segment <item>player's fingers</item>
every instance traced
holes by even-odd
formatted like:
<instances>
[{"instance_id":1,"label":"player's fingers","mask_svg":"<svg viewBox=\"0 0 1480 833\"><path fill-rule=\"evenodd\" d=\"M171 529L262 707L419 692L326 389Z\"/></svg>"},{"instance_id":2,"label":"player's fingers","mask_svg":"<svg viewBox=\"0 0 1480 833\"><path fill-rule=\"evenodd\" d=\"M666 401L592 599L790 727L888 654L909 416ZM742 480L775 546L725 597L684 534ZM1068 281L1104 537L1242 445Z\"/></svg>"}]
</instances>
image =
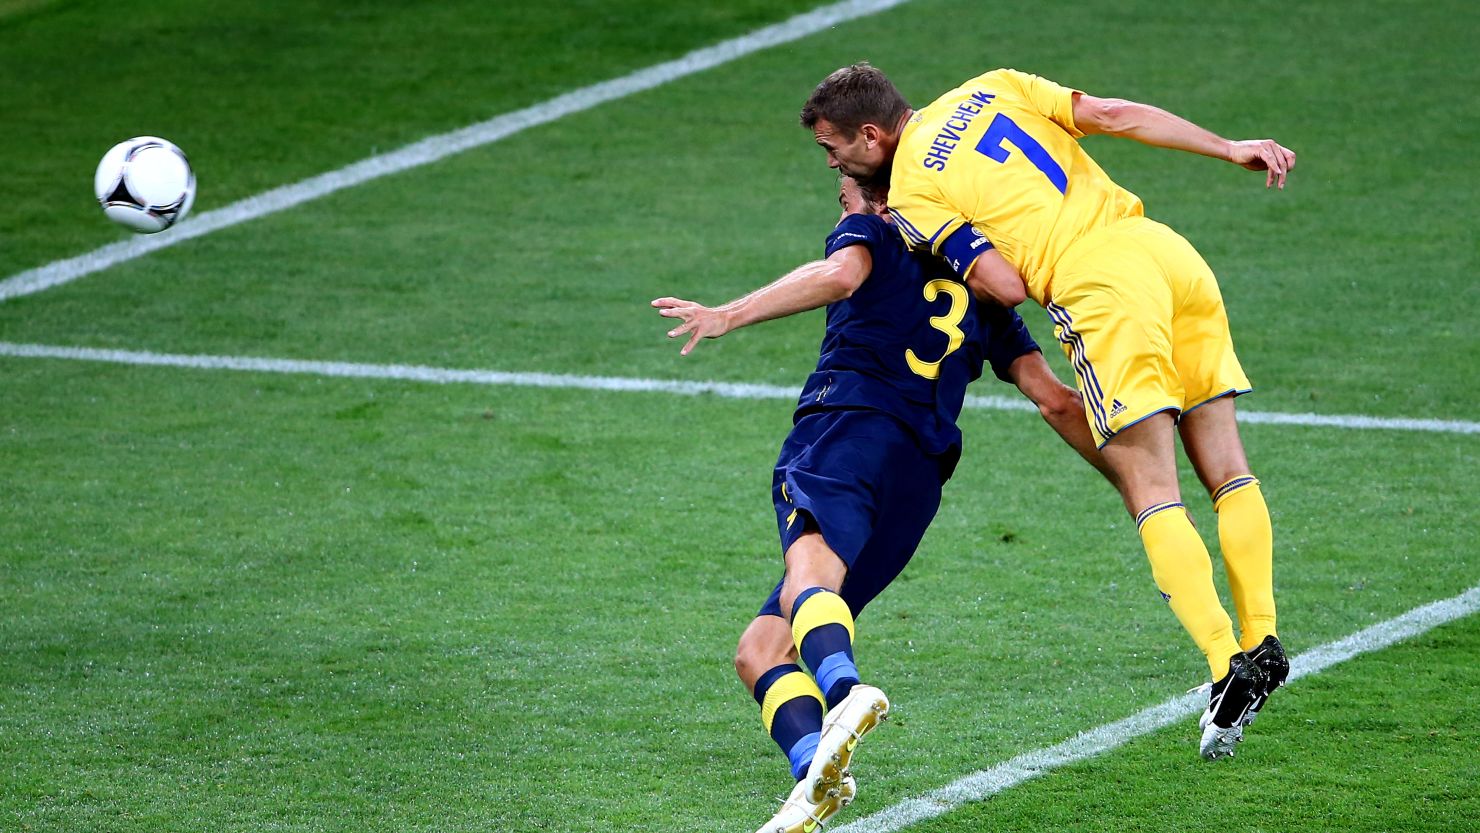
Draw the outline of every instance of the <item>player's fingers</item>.
<instances>
[{"instance_id":1,"label":"player's fingers","mask_svg":"<svg viewBox=\"0 0 1480 833\"><path fill-rule=\"evenodd\" d=\"M1261 155L1264 160L1268 172L1267 177L1266 187L1273 185L1283 188L1284 175L1282 158L1267 144L1261 151Z\"/></svg>"},{"instance_id":2,"label":"player's fingers","mask_svg":"<svg viewBox=\"0 0 1480 833\"><path fill-rule=\"evenodd\" d=\"M670 339L679 337L686 333L690 332L694 327L693 321L684 321L683 323L668 332L667 335Z\"/></svg>"},{"instance_id":3,"label":"player's fingers","mask_svg":"<svg viewBox=\"0 0 1480 833\"><path fill-rule=\"evenodd\" d=\"M1284 167L1284 173L1282 179L1287 178L1290 173L1293 169L1295 162L1293 152L1283 147L1278 148Z\"/></svg>"},{"instance_id":4,"label":"player's fingers","mask_svg":"<svg viewBox=\"0 0 1480 833\"><path fill-rule=\"evenodd\" d=\"M1267 165L1273 177L1276 187L1283 189L1286 172L1286 167L1284 157L1278 153L1277 146L1270 142L1271 146L1267 152Z\"/></svg>"},{"instance_id":5,"label":"player's fingers","mask_svg":"<svg viewBox=\"0 0 1480 833\"><path fill-rule=\"evenodd\" d=\"M676 316L690 316L701 306L691 301L677 298L662 298L654 301L652 305L659 310L660 314L671 317Z\"/></svg>"},{"instance_id":6,"label":"player's fingers","mask_svg":"<svg viewBox=\"0 0 1480 833\"><path fill-rule=\"evenodd\" d=\"M1271 167L1275 170L1278 189L1284 190L1289 170L1289 162L1282 147L1271 141Z\"/></svg>"},{"instance_id":7,"label":"player's fingers","mask_svg":"<svg viewBox=\"0 0 1480 833\"><path fill-rule=\"evenodd\" d=\"M686 356L691 352L701 339L701 333L697 331L694 331L685 346L681 350L681 355Z\"/></svg>"}]
</instances>

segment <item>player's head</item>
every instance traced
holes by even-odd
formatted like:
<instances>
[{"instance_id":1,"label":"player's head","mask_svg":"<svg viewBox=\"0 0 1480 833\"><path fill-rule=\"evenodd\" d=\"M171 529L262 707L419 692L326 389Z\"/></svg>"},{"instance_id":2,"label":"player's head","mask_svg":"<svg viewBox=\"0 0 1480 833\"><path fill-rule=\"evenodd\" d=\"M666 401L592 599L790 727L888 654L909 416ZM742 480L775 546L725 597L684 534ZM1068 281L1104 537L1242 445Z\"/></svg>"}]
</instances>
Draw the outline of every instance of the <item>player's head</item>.
<instances>
[{"instance_id":1,"label":"player's head","mask_svg":"<svg viewBox=\"0 0 1480 833\"><path fill-rule=\"evenodd\" d=\"M870 214L887 216L886 191L863 185L853 177L844 175L839 177L839 193L838 200L844 214Z\"/></svg>"},{"instance_id":2,"label":"player's head","mask_svg":"<svg viewBox=\"0 0 1480 833\"><path fill-rule=\"evenodd\" d=\"M803 126L813 131L817 143L826 150L829 166L862 181L887 180L890 162L905 118L911 111L908 103L884 74L866 62L837 69L818 85L802 108L800 116Z\"/></svg>"}]
</instances>

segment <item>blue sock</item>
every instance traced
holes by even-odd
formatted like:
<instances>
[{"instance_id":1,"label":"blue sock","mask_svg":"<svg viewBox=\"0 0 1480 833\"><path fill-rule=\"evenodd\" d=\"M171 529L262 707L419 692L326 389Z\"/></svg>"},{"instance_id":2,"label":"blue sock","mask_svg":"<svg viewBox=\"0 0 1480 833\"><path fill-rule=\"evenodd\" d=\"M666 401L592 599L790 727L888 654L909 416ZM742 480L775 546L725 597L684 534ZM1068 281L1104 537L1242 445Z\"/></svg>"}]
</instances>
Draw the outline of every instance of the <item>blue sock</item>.
<instances>
[{"instance_id":1,"label":"blue sock","mask_svg":"<svg viewBox=\"0 0 1480 833\"><path fill-rule=\"evenodd\" d=\"M816 678L819 689L824 692L827 708L831 709L841 702L860 680L853 654L854 621L846 603L835 593L820 587L811 587L799 594L793 606L793 637L803 660Z\"/></svg>"}]
</instances>

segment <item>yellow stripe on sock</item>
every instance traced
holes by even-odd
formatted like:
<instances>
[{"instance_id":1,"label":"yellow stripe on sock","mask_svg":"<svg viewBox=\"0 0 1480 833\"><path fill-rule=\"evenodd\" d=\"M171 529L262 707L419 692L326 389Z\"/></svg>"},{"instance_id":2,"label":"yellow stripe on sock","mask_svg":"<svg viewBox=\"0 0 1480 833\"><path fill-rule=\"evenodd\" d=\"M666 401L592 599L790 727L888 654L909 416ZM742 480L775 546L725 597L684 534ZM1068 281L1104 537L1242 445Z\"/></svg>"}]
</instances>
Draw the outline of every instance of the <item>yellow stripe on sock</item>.
<instances>
[{"instance_id":1,"label":"yellow stripe on sock","mask_svg":"<svg viewBox=\"0 0 1480 833\"><path fill-rule=\"evenodd\" d=\"M837 594L830 592L819 592L806 599L799 609L794 611L792 627L794 642L799 648L806 634L817 628L830 624L842 624L847 630L851 642L855 637L853 618L847 605Z\"/></svg>"},{"instance_id":2,"label":"yellow stripe on sock","mask_svg":"<svg viewBox=\"0 0 1480 833\"><path fill-rule=\"evenodd\" d=\"M825 707L824 697L814 680L805 672L795 671L783 676L770 686L763 699L761 715L766 732L770 733L776 712L784 704L799 697L809 696L814 698Z\"/></svg>"}]
</instances>

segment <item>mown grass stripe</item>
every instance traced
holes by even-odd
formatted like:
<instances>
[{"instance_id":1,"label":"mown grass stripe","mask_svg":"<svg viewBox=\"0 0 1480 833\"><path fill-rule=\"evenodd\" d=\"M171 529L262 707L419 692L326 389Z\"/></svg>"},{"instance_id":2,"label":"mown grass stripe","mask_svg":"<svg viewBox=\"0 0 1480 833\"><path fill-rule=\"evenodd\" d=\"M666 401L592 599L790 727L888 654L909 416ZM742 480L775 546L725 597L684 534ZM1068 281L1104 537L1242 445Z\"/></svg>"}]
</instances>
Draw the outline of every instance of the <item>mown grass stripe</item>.
<instances>
[{"instance_id":1,"label":"mown grass stripe","mask_svg":"<svg viewBox=\"0 0 1480 833\"><path fill-rule=\"evenodd\" d=\"M0 356L77 360L132 365L396 380L444 384L498 385L625 392L652 392L694 396L706 394L728 398L794 400L799 394L798 388L768 384L697 381L444 368L414 365L356 363L235 356L176 354L0 342ZM1376 429L1461 434L1480 434L1480 422L1466 421L1241 411L1238 418L1243 422L1366 430ZM1036 411L1035 407L1019 397L966 396L966 408L1014 411Z\"/></svg>"},{"instance_id":2,"label":"mown grass stripe","mask_svg":"<svg viewBox=\"0 0 1480 833\"><path fill-rule=\"evenodd\" d=\"M498 141L528 129L713 68L768 48L794 41L836 25L893 8L909 0L844 0L650 67L614 79L590 85L540 103L408 145L293 184L283 186L198 215L163 233L138 236L20 273L0 282L0 302L49 289L179 243L308 202L347 188L444 159L449 156Z\"/></svg>"},{"instance_id":3,"label":"mown grass stripe","mask_svg":"<svg viewBox=\"0 0 1480 833\"><path fill-rule=\"evenodd\" d=\"M1098 727L1054 746L1029 752L990 768L973 773L921 797L903 801L867 817L835 829L835 833L893 833L917 822L940 816L967 803L985 799L1049 771L1109 752L1137 737L1148 734L1201 712L1207 704L1207 694L1198 692L1176 697L1119 721ZM1455 597L1431 603L1294 657L1289 682L1318 673L1361 654L1379 650L1480 611L1480 584Z\"/></svg>"}]
</instances>

